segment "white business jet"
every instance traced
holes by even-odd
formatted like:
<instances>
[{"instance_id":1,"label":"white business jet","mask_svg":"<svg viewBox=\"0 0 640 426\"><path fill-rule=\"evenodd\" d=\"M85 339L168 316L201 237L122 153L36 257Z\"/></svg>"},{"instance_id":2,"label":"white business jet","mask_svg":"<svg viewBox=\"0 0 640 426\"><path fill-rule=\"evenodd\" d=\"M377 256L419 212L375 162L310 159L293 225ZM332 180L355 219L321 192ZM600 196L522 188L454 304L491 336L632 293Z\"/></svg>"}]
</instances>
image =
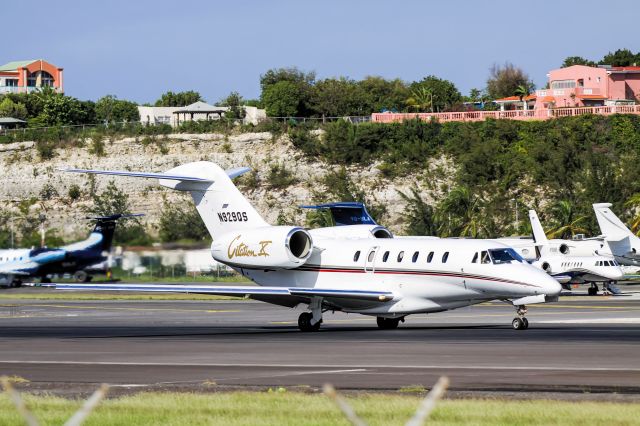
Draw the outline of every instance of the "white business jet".
<instances>
[{"instance_id":1,"label":"white business jet","mask_svg":"<svg viewBox=\"0 0 640 426\"><path fill-rule=\"evenodd\" d=\"M628 228L609 208L613 205L609 203L595 203L593 206L599 226L605 242L607 243L609 251L621 265L630 266L640 266L640 238L631 232Z\"/></svg>"},{"instance_id":2,"label":"white business jet","mask_svg":"<svg viewBox=\"0 0 640 426\"><path fill-rule=\"evenodd\" d=\"M331 310L375 316L381 329L395 328L407 315L439 312L497 299L511 302L516 308L518 316L512 322L513 329L527 329L526 304L557 301L561 288L557 281L542 271L528 264L510 248L494 241L394 238L383 226L367 224L306 230L295 226L270 226L238 190L231 179L250 170L242 168L225 171L212 162L195 162L180 166L163 173L154 173L69 169L65 171L159 179L161 185L177 190L190 192L200 215L213 239L211 252L214 259L229 266L255 282L259 286L171 285L137 284L56 284L57 289L105 290L200 293L246 297L283 306L309 305L309 312L301 313L297 322L302 331L318 331L324 312Z\"/></svg>"},{"instance_id":3,"label":"white business jet","mask_svg":"<svg viewBox=\"0 0 640 426\"><path fill-rule=\"evenodd\" d=\"M566 254L557 249L565 243L561 241L571 242L567 240L548 240L535 210L529 210L529 214L534 240L536 246L535 250L538 255L536 260L532 264L542 269L559 280L568 290L571 284L592 284L588 290L588 295L596 295L598 290L597 282L603 283L604 292L620 293L615 286L616 282L624 277L624 272L612 256L590 255L573 255L567 250Z\"/></svg>"}]
</instances>

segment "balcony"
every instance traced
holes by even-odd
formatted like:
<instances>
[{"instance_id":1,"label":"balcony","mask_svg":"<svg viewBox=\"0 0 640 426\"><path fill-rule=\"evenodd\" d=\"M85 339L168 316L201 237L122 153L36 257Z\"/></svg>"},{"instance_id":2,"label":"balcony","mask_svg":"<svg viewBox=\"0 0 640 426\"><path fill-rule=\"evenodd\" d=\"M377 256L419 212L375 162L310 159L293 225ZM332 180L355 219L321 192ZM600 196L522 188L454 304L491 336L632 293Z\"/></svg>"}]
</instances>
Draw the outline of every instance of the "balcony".
<instances>
[{"instance_id":1,"label":"balcony","mask_svg":"<svg viewBox=\"0 0 640 426\"><path fill-rule=\"evenodd\" d=\"M0 94L11 93L31 93L36 92L47 86L0 86ZM60 88L51 86L53 90L59 93L63 93Z\"/></svg>"},{"instance_id":2,"label":"balcony","mask_svg":"<svg viewBox=\"0 0 640 426\"><path fill-rule=\"evenodd\" d=\"M598 96L603 95L602 91L598 88L597 88L576 87L575 92L576 96L592 96L594 95Z\"/></svg>"}]
</instances>

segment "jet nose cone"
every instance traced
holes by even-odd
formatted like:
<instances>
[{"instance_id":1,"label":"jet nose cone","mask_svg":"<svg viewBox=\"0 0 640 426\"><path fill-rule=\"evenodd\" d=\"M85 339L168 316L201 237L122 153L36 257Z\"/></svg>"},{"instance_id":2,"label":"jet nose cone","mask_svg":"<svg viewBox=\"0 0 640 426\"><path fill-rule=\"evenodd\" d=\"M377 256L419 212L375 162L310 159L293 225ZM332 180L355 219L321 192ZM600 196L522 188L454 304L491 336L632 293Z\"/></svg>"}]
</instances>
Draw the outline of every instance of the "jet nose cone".
<instances>
[{"instance_id":1,"label":"jet nose cone","mask_svg":"<svg viewBox=\"0 0 640 426\"><path fill-rule=\"evenodd\" d=\"M544 283L542 283L542 288L545 295L550 296L556 296L560 294L562 290L562 286L556 279L552 277L547 275Z\"/></svg>"}]
</instances>

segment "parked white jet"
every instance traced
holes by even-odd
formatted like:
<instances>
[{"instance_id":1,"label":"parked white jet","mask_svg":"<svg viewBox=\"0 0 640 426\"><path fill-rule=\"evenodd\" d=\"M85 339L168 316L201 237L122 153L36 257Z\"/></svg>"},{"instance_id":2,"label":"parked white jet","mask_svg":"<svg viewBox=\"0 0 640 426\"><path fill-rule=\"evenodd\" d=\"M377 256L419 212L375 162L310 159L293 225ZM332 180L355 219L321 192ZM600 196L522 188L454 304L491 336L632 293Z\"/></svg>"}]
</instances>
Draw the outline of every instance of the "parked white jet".
<instances>
[{"instance_id":1,"label":"parked white jet","mask_svg":"<svg viewBox=\"0 0 640 426\"><path fill-rule=\"evenodd\" d=\"M605 291L619 292L613 284L624 277L624 273L613 257L596 255L574 255L569 249L564 252L557 249L564 244L570 244L571 240L548 240L535 210L529 210L529 215L536 247L537 258L532 264L541 268L551 275L556 277L567 276L566 280L560 279L569 290L571 284L592 284L588 291L588 295L595 295L598 291L597 283L601 282ZM552 241L556 243L551 245Z\"/></svg>"},{"instance_id":2,"label":"parked white jet","mask_svg":"<svg viewBox=\"0 0 640 426\"><path fill-rule=\"evenodd\" d=\"M630 266L640 266L640 238L631 232L625 224L610 210L611 203L595 203L593 206L599 226L605 242L607 243L609 251L621 265Z\"/></svg>"},{"instance_id":3,"label":"parked white jet","mask_svg":"<svg viewBox=\"0 0 640 426\"><path fill-rule=\"evenodd\" d=\"M191 193L197 209L213 239L211 250L213 258L228 265L255 282L259 286L169 285L137 284L56 284L59 289L125 290L159 292L182 292L239 296L290 307L305 303L311 311L300 314L298 321L299 328L304 331L319 330L323 312L334 310L376 316L379 328L394 328L410 314L439 312L497 299L511 302L516 307L518 316L511 322L514 329L527 329L528 322L524 315L528 304L556 301L562 288L555 279L525 262L510 248L494 241L395 238L379 225L355 225L308 230L293 226L270 226L241 194L230 179L250 170L243 168L225 171L211 162L196 162L180 166L163 173L153 173L67 169L72 172L157 178L163 186Z\"/></svg>"}]
</instances>

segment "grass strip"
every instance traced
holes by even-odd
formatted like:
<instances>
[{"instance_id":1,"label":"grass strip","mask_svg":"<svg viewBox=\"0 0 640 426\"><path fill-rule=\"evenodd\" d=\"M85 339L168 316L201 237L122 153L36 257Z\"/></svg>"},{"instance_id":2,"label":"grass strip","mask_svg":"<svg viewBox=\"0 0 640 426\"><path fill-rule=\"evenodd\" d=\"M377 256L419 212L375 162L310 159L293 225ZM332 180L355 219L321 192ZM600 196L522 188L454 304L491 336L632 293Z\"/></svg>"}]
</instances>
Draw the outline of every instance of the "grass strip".
<instances>
[{"instance_id":1,"label":"grass strip","mask_svg":"<svg viewBox=\"0 0 640 426\"><path fill-rule=\"evenodd\" d=\"M132 424L139 425L257 425L261 426L280 425L348 425L347 421L334 405L323 394L306 394L286 392L244 392L201 394L179 393L145 393L105 400L88 419L86 425L91 426ZM604 402L574 402L547 400L520 401L512 400L473 400L447 400L440 402L429 420L429 425L548 425L555 424L583 426L594 425L633 425L640 417L640 404L631 404ZM371 425L402 425L412 415L420 400L417 396L378 394L365 394L346 397L358 414ZM81 406L82 401L57 397L37 396L26 394L25 398L27 405L44 425L61 425ZM21 419L5 393L0 398L0 424L22 424Z\"/></svg>"}]
</instances>

